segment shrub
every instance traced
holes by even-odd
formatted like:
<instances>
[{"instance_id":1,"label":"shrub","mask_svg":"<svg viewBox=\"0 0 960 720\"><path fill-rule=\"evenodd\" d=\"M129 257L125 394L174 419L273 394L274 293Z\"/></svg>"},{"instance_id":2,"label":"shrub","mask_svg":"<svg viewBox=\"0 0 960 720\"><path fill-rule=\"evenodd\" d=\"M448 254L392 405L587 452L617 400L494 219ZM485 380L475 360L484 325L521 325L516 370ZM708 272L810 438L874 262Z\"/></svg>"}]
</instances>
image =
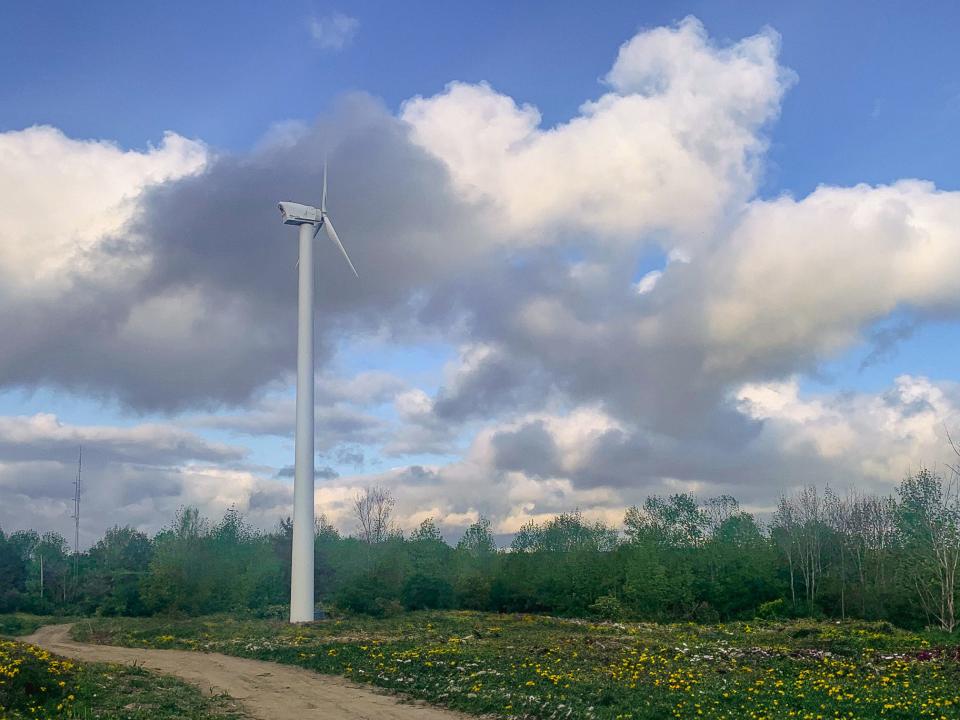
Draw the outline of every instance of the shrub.
<instances>
[{"instance_id":1,"label":"shrub","mask_svg":"<svg viewBox=\"0 0 960 720\"><path fill-rule=\"evenodd\" d=\"M611 595L605 595L599 597L589 608L592 614L600 618L608 620L616 620L621 618L623 614L623 609L619 599Z\"/></svg>"},{"instance_id":2,"label":"shrub","mask_svg":"<svg viewBox=\"0 0 960 720\"><path fill-rule=\"evenodd\" d=\"M778 599L763 603L757 608L756 617L762 619L772 620L787 617L785 600L779 597Z\"/></svg>"},{"instance_id":3,"label":"shrub","mask_svg":"<svg viewBox=\"0 0 960 720\"><path fill-rule=\"evenodd\" d=\"M376 610L375 615L378 617L394 617L403 613L403 606L396 599L376 598L375 605Z\"/></svg>"},{"instance_id":4,"label":"shrub","mask_svg":"<svg viewBox=\"0 0 960 720\"><path fill-rule=\"evenodd\" d=\"M406 608L411 610L428 609L441 609L453 607L454 603L454 589L447 579L418 573L410 576L404 584L402 595L403 603Z\"/></svg>"},{"instance_id":5,"label":"shrub","mask_svg":"<svg viewBox=\"0 0 960 720\"><path fill-rule=\"evenodd\" d=\"M694 609L691 616L694 621L701 624L715 624L720 622L720 616L716 609L706 602L700 602Z\"/></svg>"},{"instance_id":6,"label":"shrub","mask_svg":"<svg viewBox=\"0 0 960 720\"><path fill-rule=\"evenodd\" d=\"M383 617L391 609L390 602L398 602L396 598L389 588L376 574L368 573L356 577L351 581L346 583L335 595L335 603L338 608L351 613L368 615L375 617Z\"/></svg>"}]
</instances>

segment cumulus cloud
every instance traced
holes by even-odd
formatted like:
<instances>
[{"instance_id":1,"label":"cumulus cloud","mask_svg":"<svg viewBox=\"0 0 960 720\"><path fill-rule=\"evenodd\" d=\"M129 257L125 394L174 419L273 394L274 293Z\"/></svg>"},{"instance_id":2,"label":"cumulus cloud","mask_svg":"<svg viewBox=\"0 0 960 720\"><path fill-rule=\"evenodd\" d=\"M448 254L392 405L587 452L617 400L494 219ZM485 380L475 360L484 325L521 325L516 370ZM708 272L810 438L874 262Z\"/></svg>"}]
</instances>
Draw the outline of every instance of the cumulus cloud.
<instances>
[{"instance_id":1,"label":"cumulus cloud","mask_svg":"<svg viewBox=\"0 0 960 720\"><path fill-rule=\"evenodd\" d=\"M327 124L315 126L291 141L268 143L249 155L207 157L200 172L195 154L189 152L177 182L152 170L143 187L118 228L109 211L97 223L96 250L51 290L33 283L11 297L0 289L9 312L0 317L0 329L6 340L0 359L0 380L6 387L52 385L114 398L136 409L180 410L186 407L244 403L266 386L289 377L295 360L296 237L277 220L276 201L286 198L309 201L309 188L321 188L324 150L330 148L330 203L337 225L363 275L361 283L347 277L328 246L318 247L318 355L323 362L345 332L381 331L400 336L415 323L415 294L445 275L465 268L485 244L481 213L449 191L441 165L408 141L405 126L364 95L345 99ZM88 148L67 143L33 156L34 171L72 164L71 153L83 155ZM31 240L12 227L0 239L3 247L18 248ZM58 262L69 264L77 241L69 237L57 240L68 248ZM125 196L109 193L93 207L113 208ZM2 164L0 174L9 173L9 185L18 182L19 166ZM24 197L21 204L36 213L43 207L36 198ZM90 184L77 174L70 182L88 193ZM98 170L110 173L110 150ZM168 139L171 149L183 145Z\"/></svg>"},{"instance_id":2,"label":"cumulus cloud","mask_svg":"<svg viewBox=\"0 0 960 720\"><path fill-rule=\"evenodd\" d=\"M788 197L750 203L730 238L712 259L712 286L706 298L710 366L735 368L761 359L787 370L799 361L832 355L860 340L868 327L902 307L924 314L955 314L960 304L960 292L951 271L960 261L957 229L960 225L960 193L939 191L930 183L907 180L887 186L821 187L801 201Z\"/></svg>"},{"instance_id":3,"label":"cumulus cloud","mask_svg":"<svg viewBox=\"0 0 960 720\"><path fill-rule=\"evenodd\" d=\"M435 402L422 389L411 389L397 396L394 405L399 421L399 426L384 447L384 452L388 455L421 454L445 454L454 451L458 426L448 422L435 412Z\"/></svg>"},{"instance_id":4,"label":"cumulus cloud","mask_svg":"<svg viewBox=\"0 0 960 720\"><path fill-rule=\"evenodd\" d=\"M3 212L0 216L0 277L3 281L1 297L7 302L42 289L44 295L57 297L65 286L88 277L105 278L109 276L98 264L103 261L116 263L124 259L119 253L103 253L103 246L130 221L145 188L200 172L209 157L203 144L168 132L159 145L143 151L125 150L108 141L68 139L59 129L48 126L34 126L21 131L0 132L0 195L3 199ZM126 269L121 265L112 265L111 270Z\"/></svg>"},{"instance_id":5,"label":"cumulus cloud","mask_svg":"<svg viewBox=\"0 0 960 720\"><path fill-rule=\"evenodd\" d=\"M699 20L688 18L675 27L642 32L623 45L605 81L611 91L582 105L578 117L549 129L540 128L540 114L532 105L521 105L485 84L451 83L443 94L427 98L417 97L405 102L401 117L412 126L415 141L445 162L458 188L468 196L493 203L505 228L515 230L521 241L541 241L545 236L534 231L558 226L632 238L645 231L667 229L686 241L713 230L731 203L751 195L758 177L759 157L767 145L760 131L778 113L780 100L793 77L776 63L780 38L770 29L725 48L712 43Z\"/></svg>"},{"instance_id":6,"label":"cumulus cloud","mask_svg":"<svg viewBox=\"0 0 960 720\"><path fill-rule=\"evenodd\" d=\"M406 389L407 383L395 375L381 371L364 371L348 377L336 376L329 374L322 375L317 378L315 393L318 402L345 402L360 406L370 406L392 401L400 392Z\"/></svg>"},{"instance_id":7,"label":"cumulus cloud","mask_svg":"<svg viewBox=\"0 0 960 720\"><path fill-rule=\"evenodd\" d=\"M324 151L330 150L330 208L362 278L348 276L330 247L318 246L317 314L319 433L331 458L461 453L451 463L329 477L318 487L317 506L348 530L351 499L364 484L381 483L396 490L401 523L413 525L428 512L453 528L485 513L502 533L513 532L522 522L576 507L609 521L649 491L729 492L761 509L784 487L808 481L861 482L889 488L908 464L937 459L940 426L956 421L956 390L937 379L900 378L888 393L805 397L796 378L866 339L883 353L928 318L956 319L960 295L949 269L960 266L960 195L914 179L882 186L822 187L805 197L756 198L769 132L795 76L778 62L779 37L771 29L724 45L690 17L674 26L641 31L621 46L601 90L568 121L544 128L538 109L484 84L452 83L435 96L411 98L396 117L366 95L349 96L317 124L285 124L248 153L211 155L200 145L173 135L146 153L68 139L49 129L0 136L20 164L0 163L0 185L17 185L24 161L37 177L24 187L81 186L88 153L119 178L99 191L88 184L69 202L83 222L62 221L39 257L27 256L37 203L27 194L0 230L4 267L28 280L2 286L0 296L14 312L1 316L0 382L7 386L64 386L117 399L135 410L194 411L183 422L245 434L289 434L294 406L286 393L295 357L295 241L272 213L277 200L307 201L320 186ZM173 469L150 470L162 497L207 503L236 502L265 519L285 508L290 484L272 468L262 471L210 456L180 459ZM368 336L397 345L442 337L458 353L426 390L382 372L334 378L327 368L344 339ZM142 517L169 501L135 500L131 516ZM653 248L667 259L661 268L642 263ZM882 333L896 314L909 316L909 325ZM52 271L65 268L64 283L47 283ZM39 454L25 473L42 473Z\"/></svg>"},{"instance_id":8,"label":"cumulus cloud","mask_svg":"<svg viewBox=\"0 0 960 720\"><path fill-rule=\"evenodd\" d=\"M960 389L955 382L936 383L927 378L904 375L896 378L892 386L883 393L849 393L833 396L801 397L797 380L745 385L737 390L737 398L743 411L764 422L762 442L770 443L789 456L814 456L830 462L835 480L840 482L869 483L881 491L922 465L934 465L948 461L951 455L946 432L960 421Z\"/></svg>"}]
</instances>

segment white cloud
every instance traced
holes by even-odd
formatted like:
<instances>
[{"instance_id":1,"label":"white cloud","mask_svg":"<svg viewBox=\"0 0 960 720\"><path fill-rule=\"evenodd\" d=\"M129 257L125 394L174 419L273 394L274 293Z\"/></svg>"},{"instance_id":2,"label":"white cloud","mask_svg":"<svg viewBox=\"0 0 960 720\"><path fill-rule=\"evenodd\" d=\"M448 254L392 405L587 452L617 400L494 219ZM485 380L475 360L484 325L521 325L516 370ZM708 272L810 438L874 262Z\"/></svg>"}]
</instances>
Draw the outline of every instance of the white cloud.
<instances>
[{"instance_id":1,"label":"white cloud","mask_svg":"<svg viewBox=\"0 0 960 720\"><path fill-rule=\"evenodd\" d=\"M735 393L742 411L764 422L764 432L758 443L771 443L785 455L807 456L813 454L830 462L838 476L855 485L868 485L887 492L909 472L923 465L935 466L952 458L945 430L960 423L960 388L954 383L935 383L927 378L904 375L897 378L889 390L879 394L863 393L801 397L797 379L780 382L746 384Z\"/></svg>"},{"instance_id":2,"label":"white cloud","mask_svg":"<svg viewBox=\"0 0 960 720\"><path fill-rule=\"evenodd\" d=\"M821 187L801 201L788 197L749 203L731 236L711 258L706 301L711 365L734 368L762 356L821 357L837 353L859 340L864 329L900 307L927 312L960 308L960 292L955 269L960 267L960 193L939 191L930 183L906 180L887 186Z\"/></svg>"},{"instance_id":3,"label":"white cloud","mask_svg":"<svg viewBox=\"0 0 960 720\"><path fill-rule=\"evenodd\" d=\"M623 46L606 82L612 90L595 101L584 102L576 118L547 130L540 127L540 113L531 105L521 105L485 84L451 83L444 93L429 98L417 97L405 102L401 116L410 125L413 139L447 165L459 189L468 197L492 203L502 214L503 228L521 234L563 224L599 234L630 235L665 227L687 241L712 229L733 201L745 199L754 191L759 156L767 144L758 131L779 112L780 99L793 78L777 64L778 37L770 30L727 47L713 46L700 22L689 17L677 26L641 32Z\"/></svg>"},{"instance_id":4,"label":"white cloud","mask_svg":"<svg viewBox=\"0 0 960 720\"><path fill-rule=\"evenodd\" d=\"M168 132L160 145L143 151L125 150L108 141L68 139L59 129L47 126L36 126L21 130L0 133L0 195L3 211L0 215L0 298L21 292L57 294L79 276L109 277L102 267L95 267L97 246L122 229L137 210L137 200L145 188L199 172L208 160L205 145ZM142 267L145 257L128 258L135 267Z\"/></svg>"},{"instance_id":5,"label":"white cloud","mask_svg":"<svg viewBox=\"0 0 960 720\"><path fill-rule=\"evenodd\" d=\"M636 283L635 287L637 294L645 294L652 292L663 273L658 270L654 270L647 273Z\"/></svg>"},{"instance_id":6,"label":"white cloud","mask_svg":"<svg viewBox=\"0 0 960 720\"><path fill-rule=\"evenodd\" d=\"M312 37L321 48L333 51L339 51L350 45L358 32L360 23L358 19L339 12L335 12L321 18L314 18L310 20L309 28Z\"/></svg>"}]
</instances>

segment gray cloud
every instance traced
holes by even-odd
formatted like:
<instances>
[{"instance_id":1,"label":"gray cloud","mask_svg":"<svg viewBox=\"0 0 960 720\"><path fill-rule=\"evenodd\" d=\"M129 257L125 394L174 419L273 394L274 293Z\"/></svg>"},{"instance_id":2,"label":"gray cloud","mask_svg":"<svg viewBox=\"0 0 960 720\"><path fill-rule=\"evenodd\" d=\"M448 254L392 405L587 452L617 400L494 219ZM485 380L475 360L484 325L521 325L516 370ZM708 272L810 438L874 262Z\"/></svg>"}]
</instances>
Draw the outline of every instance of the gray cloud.
<instances>
[{"instance_id":1,"label":"gray cloud","mask_svg":"<svg viewBox=\"0 0 960 720\"><path fill-rule=\"evenodd\" d=\"M130 427L64 425L53 415L39 414L27 417L0 417L0 461L21 462L35 460L53 460L59 462L76 462L79 450L82 445L88 466L120 462L150 465L168 465L192 460L225 463L241 461L247 453L244 448L211 441L174 425L146 424Z\"/></svg>"},{"instance_id":2,"label":"gray cloud","mask_svg":"<svg viewBox=\"0 0 960 720\"><path fill-rule=\"evenodd\" d=\"M407 383L394 375L380 371L366 371L351 377L338 377L330 375L318 376L315 391L317 403L334 402L343 402L360 406L377 405L391 401L399 393L407 388Z\"/></svg>"},{"instance_id":3,"label":"gray cloud","mask_svg":"<svg viewBox=\"0 0 960 720\"><path fill-rule=\"evenodd\" d=\"M328 466L314 468L315 478L322 480L331 480L340 477L339 472ZM276 473L276 478L295 478L295 466L285 466Z\"/></svg>"},{"instance_id":4,"label":"gray cloud","mask_svg":"<svg viewBox=\"0 0 960 720\"><path fill-rule=\"evenodd\" d=\"M74 273L64 276L59 297L20 295L12 298L0 322L5 341L0 358L0 382L9 387L61 386L87 394L115 397L133 408L170 410L244 403L269 383L288 378L295 364L296 233L280 224L275 203L282 198L309 202L321 191L323 157L329 153L330 175L329 204L339 232L361 274L360 282L344 271L341 260L327 243L317 245L317 344L321 365L330 355L332 341L347 332L384 329L399 338L415 325L416 292L464 268L485 246L481 209L460 199L450 190L446 172L438 161L410 142L403 124L366 96L357 95L342 99L334 113L321 124L282 135L246 156L222 155L211 157L202 173L146 188L137 202L137 213L122 233L93 247ZM391 382L373 375L350 391L389 395ZM123 264L133 268L124 274L110 271Z\"/></svg>"},{"instance_id":5,"label":"gray cloud","mask_svg":"<svg viewBox=\"0 0 960 720\"><path fill-rule=\"evenodd\" d=\"M496 433L491 440L495 453L495 467L506 470L518 470L534 476L549 477L563 474L556 446L552 437L545 427L542 421L533 421L514 431L507 431Z\"/></svg>"},{"instance_id":6,"label":"gray cloud","mask_svg":"<svg viewBox=\"0 0 960 720\"><path fill-rule=\"evenodd\" d=\"M338 472L329 466L314 469L316 477L322 480L332 480L337 478L340 476Z\"/></svg>"},{"instance_id":7,"label":"gray cloud","mask_svg":"<svg viewBox=\"0 0 960 720\"><path fill-rule=\"evenodd\" d=\"M490 417L500 412L543 402L551 388L550 377L542 372L538 363L516 356L494 350L478 360L475 366L463 371L452 384L441 387L434 402L433 411L439 419L449 422L456 422L476 418Z\"/></svg>"},{"instance_id":8,"label":"gray cloud","mask_svg":"<svg viewBox=\"0 0 960 720\"><path fill-rule=\"evenodd\" d=\"M214 414L191 417L185 421L197 427L212 427L250 436L269 435L286 438L293 436L295 427L295 400L285 397L269 397L251 404L244 412ZM319 451L325 451L344 443L375 443L386 436L386 424L380 419L348 405L336 404L325 406L318 406L315 413L315 445Z\"/></svg>"},{"instance_id":9,"label":"gray cloud","mask_svg":"<svg viewBox=\"0 0 960 720\"><path fill-rule=\"evenodd\" d=\"M356 468L363 467L365 460L365 454L360 448L343 447L336 449L335 456L338 463L350 465Z\"/></svg>"},{"instance_id":10,"label":"gray cloud","mask_svg":"<svg viewBox=\"0 0 960 720\"><path fill-rule=\"evenodd\" d=\"M270 488L253 492L250 496L248 504L248 509L253 512L260 511L274 511L282 515L282 513L288 511L292 504L292 493L289 488Z\"/></svg>"},{"instance_id":11,"label":"gray cloud","mask_svg":"<svg viewBox=\"0 0 960 720\"><path fill-rule=\"evenodd\" d=\"M783 486L812 481L890 483L911 454L932 454L939 439L930 429L957 413L946 389L914 378L884 396L801 397L792 378L868 338L874 346L864 363L876 362L914 327L882 324L903 307L916 319L957 318L957 241L960 196L913 181L878 187L820 188L806 198L752 199L761 170L766 128L791 80L776 60L777 38L771 31L721 48L690 18L677 26L642 33L622 47L604 93L572 122L540 129L538 112L484 86L455 84L436 97L410 100L397 119L365 95L350 96L315 126L285 125L249 154L211 156L202 172L146 188L125 228L83 251L59 294L17 291L1 319L0 383L7 387L55 386L118 399L134 410L202 408L184 421L246 435L291 435L294 403L273 392L291 378L295 355L295 232L280 225L274 209L277 200L316 201L322 181L322 159L329 150L331 213L361 275L355 280L329 245L318 245L317 350L324 370L342 339L370 334L397 344L438 337L463 351L433 397L381 372L318 380L318 449L359 469L371 454L453 453L469 430L487 423L462 460L440 468L401 468L378 477L330 477L321 490L334 511L366 481L384 481L406 494L410 521L427 508L464 525L475 512L493 513L505 533L530 517L578 506L611 514L645 492L684 489L729 493L767 504ZM265 518L284 501L286 484L242 475L243 493L215 492L241 481L188 463L235 469L238 454L186 434L133 441L116 432L100 446L133 485L124 512L142 522L170 505L165 493L181 481L180 499L198 498L210 507L239 499ZM56 493L54 474L67 469L73 434L0 446L8 463L55 460L63 465L6 471L4 500ZM638 268L653 248L669 259L657 278L637 288ZM399 422L384 421L374 408L392 401ZM870 441L870 423L885 428L882 440ZM156 481L157 498L140 497Z\"/></svg>"},{"instance_id":12,"label":"gray cloud","mask_svg":"<svg viewBox=\"0 0 960 720\"><path fill-rule=\"evenodd\" d=\"M418 485L431 484L435 485L439 483L441 479L437 472L419 465L413 465L406 468L397 476L399 481L404 485L411 484Z\"/></svg>"}]
</instances>

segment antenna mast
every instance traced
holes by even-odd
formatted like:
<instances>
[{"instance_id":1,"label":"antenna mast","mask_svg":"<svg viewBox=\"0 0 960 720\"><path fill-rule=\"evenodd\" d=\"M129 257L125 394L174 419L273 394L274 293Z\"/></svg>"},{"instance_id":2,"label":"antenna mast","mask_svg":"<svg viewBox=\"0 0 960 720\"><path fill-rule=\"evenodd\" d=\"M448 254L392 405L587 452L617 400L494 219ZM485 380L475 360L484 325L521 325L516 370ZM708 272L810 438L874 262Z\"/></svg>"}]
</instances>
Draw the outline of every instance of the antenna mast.
<instances>
[{"instance_id":1,"label":"antenna mast","mask_svg":"<svg viewBox=\"0 0 960 720\"><path fill-rule=\"evenodd\" d=\"M74 512L72 516L75 522L75 543L74 547L75 563L75 576L78 581L79 575L79 536L80 514L81 488L82 452L82 446L80 446L78 461L78 468L75 483L74 508Z\"/></svg>"}]
</instances>

